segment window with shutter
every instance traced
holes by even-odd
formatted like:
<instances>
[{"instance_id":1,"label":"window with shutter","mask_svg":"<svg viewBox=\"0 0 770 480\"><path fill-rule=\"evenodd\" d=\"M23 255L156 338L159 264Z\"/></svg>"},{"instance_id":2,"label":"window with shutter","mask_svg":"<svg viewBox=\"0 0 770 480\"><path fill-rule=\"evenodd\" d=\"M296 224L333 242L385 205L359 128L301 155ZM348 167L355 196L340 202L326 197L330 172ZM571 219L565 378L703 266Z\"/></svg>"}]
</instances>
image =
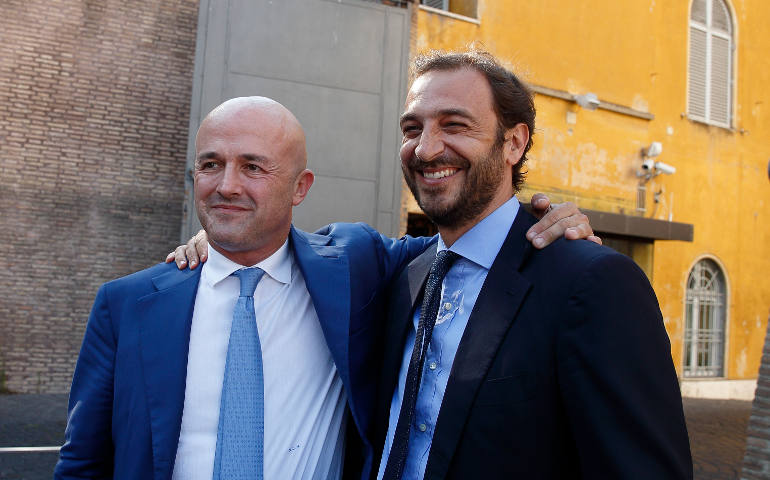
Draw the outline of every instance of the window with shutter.
<instances>
[{"instance_id":1,"label":"window with shutter","mask_svg":"<svg viewBox=\"0 0 770 480\"><path fill-rule=\"evenodd\" d=\"M448 10L448 6L449 0L422 0L422 4L431 7L444 10Z\"/></svg>"},{"instance_id":2,"label":"window with shutter","mask_svg":"<svg viewBox=\"0 0 770 480\"><path fill-rule=\"evenodd\" d=\"M691 20L706 24L707 20L707 0L694 0L692 6Z\"/></svg>"},{"instance_id":3,"label":"window with shutter","mask_svg":"<svg viewBox=\"0 0 770 480\"><path fill-rule=\"evenodd\" d=\"M689 31L688 88L688 116L692 119L726 127L731 127L732 93L732 53L733 49L732 26L728 7L723 0L694 0L691 6Z\"/></svg>"},{"instance_id":4,"label":"window with shutter","mask_svg":"<svg viewBox=\"0 0 770 480\"><path fill-rule=\"evenodd\" d=\"M425 6L435 8L467 17L476 18L477 0L420 0L420 3Z\"/></svg>"},{"instance_id":5,"label":"window with shutter","mask_svg":"<svg viewBox=\"0 0 770 480\"><path fill-rule=\"evenodd\" d=\"M708 69L707 68L706 55L707 33L690 26L689 79L688 77L689 97L689 106L688 110L691 117L705 120L706 116L706 81Z\"/></svg>"}]
</instances>

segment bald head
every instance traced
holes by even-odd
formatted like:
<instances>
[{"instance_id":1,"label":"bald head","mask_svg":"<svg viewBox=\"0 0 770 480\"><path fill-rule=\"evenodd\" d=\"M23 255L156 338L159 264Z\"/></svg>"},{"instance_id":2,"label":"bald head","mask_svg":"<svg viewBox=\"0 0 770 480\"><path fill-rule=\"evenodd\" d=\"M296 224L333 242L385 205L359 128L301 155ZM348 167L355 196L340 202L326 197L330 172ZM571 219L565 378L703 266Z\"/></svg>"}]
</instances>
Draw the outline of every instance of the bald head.
<instances>
[{"instance_id":1,"label":"bald head","mask_svg":"<svg viewBox=\"0 0 770 480\"><path fill-rule=\"evenodd\" d=\"M228 100L211 111L202 122L196 137L195 187L194 192L198 216L209 237L210 245L232 260L243 265L253 265L272 254L285 242L290 230L293 207L302 202L313 182L313 173L306 169L307 157L303 129L293 114L278 102L264 97L241 97Z\"/></svg>"},{"instance_id":2,"label":"bald head","mask_svg":"<svg viewBox=\"0 0 770 480\"><path fill-rule=\"evenodd\" d=\"M306 141L303 128L292 112L275 100L266 97L256 96L238 97L227 100L212 110L203 120L196 136L196 150L198 146L198 137L206 128L225 125L238 130L250 130L254 134L281 146L284 154L283 160L291 162L292 170L298 173L306 168L307 162Z\"/></svg>"}]
</instances>

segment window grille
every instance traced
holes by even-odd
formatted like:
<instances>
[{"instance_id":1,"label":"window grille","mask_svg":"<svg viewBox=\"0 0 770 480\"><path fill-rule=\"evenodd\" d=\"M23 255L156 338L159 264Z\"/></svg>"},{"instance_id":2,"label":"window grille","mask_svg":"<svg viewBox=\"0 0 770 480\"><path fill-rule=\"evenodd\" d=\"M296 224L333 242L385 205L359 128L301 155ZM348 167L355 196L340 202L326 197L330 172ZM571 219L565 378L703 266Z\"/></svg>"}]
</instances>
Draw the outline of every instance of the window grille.
<instances>
[{"instance_id":1,"label":"window grille","mask_svg":"<svg viewBox=\"0 0 770 480\"><path fill-rule=\"evenodd\" d=\"M646 185L640 183L637 187L637 193L636 212L641 213L646 213Z\"/></svg>"},{"instance_id":2,"label":"window grille","mask_svg":"<svg viewBox=\"0 0 770 480\"><path fill-rule=\"evenodd\" d=\"M694 0L691 7L689 27L688 94L688 116L693 119L726 127L731 126L732 74L732 60L733 50L732 25L728 8L723 0Z\"/></svg>"},{"instance_id":3,"label":"window grille","mask_svg":"<svg viewBox=\"0 0 770 480\"><path fill-rule=\"evenodd\" d=\"M684 377L720 377L724 375L723 365L724 357L726 297L726 287L723 272L713 260L704 259L696 263L689 275L686 292L684 350Z\"/></svg>"}]
</instances>

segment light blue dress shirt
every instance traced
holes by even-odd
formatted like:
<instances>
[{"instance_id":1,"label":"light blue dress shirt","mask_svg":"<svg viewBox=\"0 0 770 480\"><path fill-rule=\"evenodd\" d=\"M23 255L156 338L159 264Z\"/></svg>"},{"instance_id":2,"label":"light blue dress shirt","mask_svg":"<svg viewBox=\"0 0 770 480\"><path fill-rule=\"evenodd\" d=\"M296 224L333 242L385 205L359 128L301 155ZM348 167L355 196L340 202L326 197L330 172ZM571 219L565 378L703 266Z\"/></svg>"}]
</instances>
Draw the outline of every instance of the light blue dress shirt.
<instances>
[{"instance_id":1,"label":"light blue dress shirt","mask_svg":"<svg viewBox=\"0 0 770 480\"><path fill-rule=\"evenodd\" d=\"M425 471L435 427L455 356L469 318L489 270L505 240L519 209L518 199L513 197L459 238L449 249L461 256L452 266L443 281L441 303L423 369L421 383L417 399L414 419L410 430L409 445L403 479L422 479ZM397 388L392 397L387 435L377 479L382 479L398 421L407 374L421 309L418 305L413 318L414 329L410 330L405 344ZM439 235L437 251L446 250L446 246Z\"/></svg>"}]
</instances>

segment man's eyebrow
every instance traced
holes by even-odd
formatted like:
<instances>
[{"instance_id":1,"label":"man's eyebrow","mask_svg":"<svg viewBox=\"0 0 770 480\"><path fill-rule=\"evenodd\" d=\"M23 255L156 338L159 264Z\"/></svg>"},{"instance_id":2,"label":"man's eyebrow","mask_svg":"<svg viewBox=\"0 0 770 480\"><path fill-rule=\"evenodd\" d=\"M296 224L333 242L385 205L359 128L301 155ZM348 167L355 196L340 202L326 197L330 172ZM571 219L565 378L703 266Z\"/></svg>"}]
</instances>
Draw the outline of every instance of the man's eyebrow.
<instances>
[{"instance_id":1,"label":"man's eyebrow","mask_svg":"<svg viewBox=\"0 0 770 480\"><path fill-rule=\"evenodd\" d=\"M461 108L447 108L437 111L434 116L440 117L445 116L459 116L467 119L471 121L476 122L475 118L468 110ZM407 122L417 120L417 115L410 112L405 112L400 116L399 124L402 125Z\"/></svg>"},{"instance_id":2,"label":"man's eyebrow","mask_svg":"<svg viewBox=\"0 0 770 480\"><path fill-rule=\"evenodd\" d=\"M403 125L406 122L415 120L417 116L413 113L405 112L400 116L399 121L399 125Z\"/></svg>"},{"instance_id":3,"label":"man's eyebrow","mask_svg":"<svg viewBox=\"0 0 770 480\"><path fill-rule=\"evenodd\" d=\"M460 108L449 108L447 109L443 109L438 112L439 116L460 116L466 118L470 120L475 121L474 117L468 110Z\"/></svg>"},{"instance_id":4,"label":"man's eyebrow","mask_svg":"<svg viewBox=\"0 0 770 480\"><path fill-rule=\"evenodd\" d=\"M255 154L246 153L239 156L246 160L260 163L264 163L268 161L267 157L261 155Z\"/></svg>"},{"instance_id":5,"label":"man's eyebrow","mask_svg":"<svg viewBox=\"0 0 770 480\"><path fill-rule=\"evenodd\" d=\"M246 153L239 156L247 161L251 161L263 163L267 161L267 158L261 155L255 154ZM205 151L198 155L197 158L200 161L206 160L215 159L219 158L219 154L214 151Z\"/></svg>"},{"instance_id":6,"label":"man's eyebrow","mask_svg":"<svg viewBox=\"0 0 770 480\"><path fill-rule=\"evenodd\" d=\"M201 153L197 156L197 160L205 160L217 158L217 153L212 151L206 151L208 152L203 152Z\"/></svg>"}]
</instances>

